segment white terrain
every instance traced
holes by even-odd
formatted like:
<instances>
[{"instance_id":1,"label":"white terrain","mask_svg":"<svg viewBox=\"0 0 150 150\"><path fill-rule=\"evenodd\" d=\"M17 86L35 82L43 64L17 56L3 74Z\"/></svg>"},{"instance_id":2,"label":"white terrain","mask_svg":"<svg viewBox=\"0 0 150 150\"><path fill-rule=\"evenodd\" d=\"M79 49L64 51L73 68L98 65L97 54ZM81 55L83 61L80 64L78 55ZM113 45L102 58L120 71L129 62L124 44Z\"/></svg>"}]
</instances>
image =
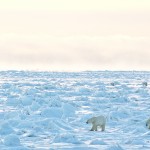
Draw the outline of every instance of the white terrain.
<instances>
[{"instance_id":1,"label":"white terrain","mask_svg":"<svg viewBox=\"0 0 150 150\"><path fill-rule=\"evenodd\" d=\"M138 72L134 71L128 72L99 71L95 72L42 72L20 71L1 71L0 74L0 150L150 150L150 131L146 126L146 122L150 115L150 72ZM101 115L106 116L106 124L105 131L101 132L101 128L96 131L90 131L91 127L91 124L86 124L86 122L89 118Z\"/></svg>"}]
</instances>

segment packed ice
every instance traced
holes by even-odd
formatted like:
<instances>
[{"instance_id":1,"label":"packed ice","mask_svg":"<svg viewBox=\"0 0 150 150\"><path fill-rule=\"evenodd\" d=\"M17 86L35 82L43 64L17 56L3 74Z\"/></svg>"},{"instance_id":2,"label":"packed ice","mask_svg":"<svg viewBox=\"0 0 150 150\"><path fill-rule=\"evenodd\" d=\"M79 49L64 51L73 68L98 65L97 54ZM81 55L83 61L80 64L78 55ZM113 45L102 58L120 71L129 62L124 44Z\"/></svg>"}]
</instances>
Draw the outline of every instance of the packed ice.
<instances>
[{"instance_id":1,"label":"packed ice","mask_svg":"<svg viewBox=\"0 0 150 150\"><path fill-rule=\"evenodd\" d=\"M74 72L51 72L15 71L1 71L0 74L0 149L3 150L150 150L150 130L147 128L146 123L150 116L150 72L134 71L96 71ZM106 124L105 131L90 131L91 125L85 123L90 117L104 115L106 119Z\"/></svg>"}]
</instances>

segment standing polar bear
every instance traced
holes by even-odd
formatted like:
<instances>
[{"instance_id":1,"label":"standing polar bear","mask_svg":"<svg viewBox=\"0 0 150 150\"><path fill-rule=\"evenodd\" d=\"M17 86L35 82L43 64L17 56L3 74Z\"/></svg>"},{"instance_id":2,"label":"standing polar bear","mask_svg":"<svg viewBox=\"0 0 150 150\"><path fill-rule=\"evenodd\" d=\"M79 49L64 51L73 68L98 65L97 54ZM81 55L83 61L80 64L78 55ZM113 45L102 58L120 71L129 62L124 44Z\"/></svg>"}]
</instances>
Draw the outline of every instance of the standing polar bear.
<instances>
[{"instance_id":1,"label":"standing polar bear","mask_svg":"<svg viewBox=\"0 0 150 150\"><path fill-rule=\"evenodd\" d=\"M149 130L150 128L150 118L146 121L146 125Z\"/></svg>"},{"instance_id":2,"label":"standing polar bear","mask_svg":"<svg viewBox=\"0 0 150 150\"><path fill-rule=\"evenodd\" d=\"M92 125L92 127L90 131L97 131L97 128L98 126L101 127L102 130L100 131L104 131L105 129L106 122L106 118L103 116L96 116L98 117L93 117L89 119L88 119L86 123L88 124L91 123Z\"/></svg>"}]
</instances>

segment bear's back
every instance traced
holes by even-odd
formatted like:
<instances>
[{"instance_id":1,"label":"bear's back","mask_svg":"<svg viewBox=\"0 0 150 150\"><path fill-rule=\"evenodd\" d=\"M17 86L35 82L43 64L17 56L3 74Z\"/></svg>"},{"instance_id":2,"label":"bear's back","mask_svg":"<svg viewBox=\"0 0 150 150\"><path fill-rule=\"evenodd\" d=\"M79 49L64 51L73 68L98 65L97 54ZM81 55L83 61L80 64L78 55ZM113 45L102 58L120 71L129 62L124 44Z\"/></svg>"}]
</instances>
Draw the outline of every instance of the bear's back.
<instances>
[{"instance_id":1,"label":"bear's back","mask_svg":"<svg viewBox=\"0 0 150 150\"><path fill-rule=\"evenodd\" d=\"M96 121L99 125L100 123L101 125L106 123L106 118L103 116L101 115L96 117Z\"/></svg>"}]
</instances>

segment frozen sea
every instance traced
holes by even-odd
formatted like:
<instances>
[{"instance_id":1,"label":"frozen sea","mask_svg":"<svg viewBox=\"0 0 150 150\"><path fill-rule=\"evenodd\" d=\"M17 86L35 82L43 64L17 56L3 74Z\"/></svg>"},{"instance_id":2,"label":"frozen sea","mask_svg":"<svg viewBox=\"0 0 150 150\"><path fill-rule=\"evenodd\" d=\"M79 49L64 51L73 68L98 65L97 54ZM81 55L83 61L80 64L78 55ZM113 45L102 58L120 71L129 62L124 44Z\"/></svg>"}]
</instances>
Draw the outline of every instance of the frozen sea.
<instances>
[{"instance_id":1,"label":"frozen sea","mask_svg":"<svg viewBox=\"0 0 150 150\"><path fill-rule=\"evenodd\" d=\"M69 72L43 72L21 71L1 71L0 74L0 150L150 150L150 130L146 128L145 122L150 116L150 72L130 71L123 72L111 71L101 71ZM87 119L99 115L104 115L107 121L106 125L106 129L103 133L101 130L95 131L90 131L92 124L86 124Z\"/></svg>"}]
</instances>

